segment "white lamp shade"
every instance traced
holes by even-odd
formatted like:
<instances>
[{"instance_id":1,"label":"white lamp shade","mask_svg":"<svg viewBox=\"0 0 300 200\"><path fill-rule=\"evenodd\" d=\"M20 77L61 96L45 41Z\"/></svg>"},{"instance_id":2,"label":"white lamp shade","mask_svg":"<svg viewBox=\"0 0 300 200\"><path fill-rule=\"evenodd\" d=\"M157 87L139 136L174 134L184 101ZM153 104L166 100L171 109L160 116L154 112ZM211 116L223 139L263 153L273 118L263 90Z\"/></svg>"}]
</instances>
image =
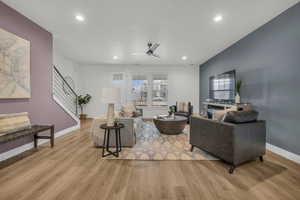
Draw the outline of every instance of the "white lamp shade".
<instances>
[{"instance_id":1,"label":"white lamp shade","mask_svg":"<svg viewBox=\"0 0 300 200\"><path fill-rule=\"evenodd\" d=\"M103 103L112 104L116 104L120 103L120 89L118 88L103 88L102 91L102 101Z\"/></svg>"}]
</instances>

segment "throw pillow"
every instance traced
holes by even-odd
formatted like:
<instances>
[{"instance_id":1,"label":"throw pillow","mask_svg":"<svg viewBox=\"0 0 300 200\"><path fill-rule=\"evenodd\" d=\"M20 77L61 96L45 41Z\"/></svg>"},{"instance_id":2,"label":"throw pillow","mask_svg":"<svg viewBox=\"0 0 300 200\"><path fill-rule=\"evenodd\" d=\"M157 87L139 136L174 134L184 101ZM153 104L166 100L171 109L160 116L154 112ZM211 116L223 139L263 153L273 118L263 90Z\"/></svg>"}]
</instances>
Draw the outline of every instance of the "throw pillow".
<instances>
[{"instance_id":1,"label":"throw pillow","mask_svg":"<svg viewBox=\"0 0 300 200\"><path fill-rule=\"evenodd\" d=\"M132 104L124 104L126 105L122 105L122 107L121 111L123 116L126 117L133 117L134 112L136 112L135 106Z\"/></svg>"},{"instance_id":2,"label":"throw pillow","mask_svg":"<svg viewBox=\"0 0 300 200\"><path fill-rule=\"evenodd\" d=\"M237 111L237 107L236 106L232 106L231 108L223 110L214 110L213 113L213 120L220 121L224 121L224 119L227 113L231 111Z\"/></svg>"},{"instance_id":3,"label":"throw pillow","mask_svg":"<svg viewBox=\"0 0 300 200\"><path fill-rule=\"evenodd\" d=\"M257 121L259 113L257 111L253 110L249 111L232 111L228 112L224 118L224 122L235 123L244 123L253 122Z\"/></svg>"},{"instance_id":4,"label":"throw pillow","mask_svg":"<svg viewBox=\"0 0 300 200\"><path fill-rule=\"evenodd\" d=\"M183 108L184 112L189 112L189 103L185 103L184 106L184 110Z\"/></svg>"},{"instance_id":5,"label":"throw pillow","mask_svg":"<svg viewBox=\"0 0 300 200\"><path fill-rule=\"evenodd\" d=\"M227 112L226 110L214 110L213 113L212 119L216 121L222 121L224 116Z\"/></svg>"},{"instance_id":6,"label":"throw pillow","mask_svg":"<svg viewBox=\"0 0 300 200\"><path fill-rule=\"evenodd\" d=\"M178 106L177 111L180 112L185 112L185 102L178 102Z\"/></svg>"}]
</instances>

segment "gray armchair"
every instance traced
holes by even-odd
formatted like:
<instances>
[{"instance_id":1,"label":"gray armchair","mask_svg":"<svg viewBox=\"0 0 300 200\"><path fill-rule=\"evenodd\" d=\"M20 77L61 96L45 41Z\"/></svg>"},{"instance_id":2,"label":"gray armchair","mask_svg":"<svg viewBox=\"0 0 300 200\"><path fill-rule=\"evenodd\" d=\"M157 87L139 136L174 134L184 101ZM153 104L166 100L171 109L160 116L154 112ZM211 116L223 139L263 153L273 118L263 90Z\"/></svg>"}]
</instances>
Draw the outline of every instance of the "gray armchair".
<instances>
[{"instance_id":1,"label":"gray armchair","mask_svg":"<svg viewBox=\"0 0 300 200\"><path fill-rule=\"evenodd\" d=\"M190 118L193 113L193 107L191 103L192 102L187 102L188 109L187 112L181 111L178 109L178 102L176 102L176 105L171 106L170 109L171 111L172 109L176 112L173 113L178 116L182 116L187 118L188 119L187 123L189 124L190 122Z\"/></svg>"},{"instance_id":2,"label":"gray armchair","mask_svg":"<svg viewBox=\"0 0 300 200\"><path fill-rule=\"evenodd\" d=\"M192 116L191 121L190 136L191 152L195 146L213 155L230 164L229 172L233 173L236 166L240 164L254 159L259 157L262 162L263 160L263 156L266 151L266 128L265 121L259 121L246 123L236 124L216 121L200 117L196 117Z\"/></svg>"}]
</instances>

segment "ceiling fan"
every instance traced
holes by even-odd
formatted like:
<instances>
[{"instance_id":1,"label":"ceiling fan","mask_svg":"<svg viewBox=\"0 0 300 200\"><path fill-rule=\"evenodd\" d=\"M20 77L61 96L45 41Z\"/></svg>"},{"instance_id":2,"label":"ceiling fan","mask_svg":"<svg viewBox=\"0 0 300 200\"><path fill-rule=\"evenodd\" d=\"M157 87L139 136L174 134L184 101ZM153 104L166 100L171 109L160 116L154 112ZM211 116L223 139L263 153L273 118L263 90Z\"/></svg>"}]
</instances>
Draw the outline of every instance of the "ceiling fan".
<instances>
[{"instance_id":1,"label":"ceiling fan","mask_svg":"<svg viewBox=\"0 0 300 200\"><path fill-rule=\"evenodd\" d=\"M156 49L161 45L157 43L152 44L150 41L147 45L148 45L148 51L146 53L147 55L152 56L159 58L161 57L159 55L154 53Z\"/></svg>"},{"instance_id":2,"label":"ceiling fan","mask_svg":"<svg viewBox=\"0 0 300 200\"><path fill-rule=\"evenodd\" d=\"M157 54L155 54L156 49L161 45L158 43L154 43L154 44L151 42L150 42L146 45L148 46L148 50L146 51L146 55L151 56L158 58L159 58L161 57ZM144 55L144 53L133 53L133 55Z\"/></svg>"}]
</instances>

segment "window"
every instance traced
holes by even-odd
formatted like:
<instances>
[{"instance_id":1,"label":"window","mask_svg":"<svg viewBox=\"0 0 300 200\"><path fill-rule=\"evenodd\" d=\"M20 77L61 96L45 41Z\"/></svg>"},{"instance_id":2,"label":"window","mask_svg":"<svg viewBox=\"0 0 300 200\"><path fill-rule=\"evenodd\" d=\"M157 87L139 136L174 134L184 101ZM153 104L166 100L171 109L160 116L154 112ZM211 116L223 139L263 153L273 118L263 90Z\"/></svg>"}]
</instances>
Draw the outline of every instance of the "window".
<instances>
[{"instance_id":1,"label":"window","mask_svg":"<svg viewBox=\"0 0 300 200\"><path fill-rule=\"evenodd\" d=\"M148 91L148 80L146 76L142 75L133 75L132 80L132 98L135 105L147 105Z\"/></svg>"},{"instance_id":2,"label":"window","mask_svg":"<svg viewBox=\"0 0 300 200\"><path fill-rule=\"evenodd\" d=\"M113 75L113 81L123 81L124 80L123 77L123 73L116 73L114 74Z\"/></svg>"},{"instance_id":3,"label":"window","mask_svg":"<svg viewBox=\"0 0 300 200\"><path fill-rule=\"evenodd\" d=\"M231 71L219 75L210 77L210 97L211 99L220 100L225 100L230 101L228 100L233 100L235 96L235 71Z\"/></svg>"},{"instance_id":4,"label":"window","mask_svg":"<svg viewBox=\"0 0 300 200\"><path fill-rule=\"evenodd\" d=\"M148 75L133 75L132 78L132 99L134 104L140 106L152 105L157 106L163 106L168 105L168 80L167 75L163 74L156 74L150 75L152 74Z\"/></svg>"},{"instance_id":5,"label":"window","mask_svg":"<svg viewBox=\"0 0 300 200\"><path fill-rule=\"evenodd\" d=\"M152 105L167 105L168 103L168 82L167 75L163 75L161 74L159 75L153 75L152 80Z\"/></svg>"}]
</instances>

